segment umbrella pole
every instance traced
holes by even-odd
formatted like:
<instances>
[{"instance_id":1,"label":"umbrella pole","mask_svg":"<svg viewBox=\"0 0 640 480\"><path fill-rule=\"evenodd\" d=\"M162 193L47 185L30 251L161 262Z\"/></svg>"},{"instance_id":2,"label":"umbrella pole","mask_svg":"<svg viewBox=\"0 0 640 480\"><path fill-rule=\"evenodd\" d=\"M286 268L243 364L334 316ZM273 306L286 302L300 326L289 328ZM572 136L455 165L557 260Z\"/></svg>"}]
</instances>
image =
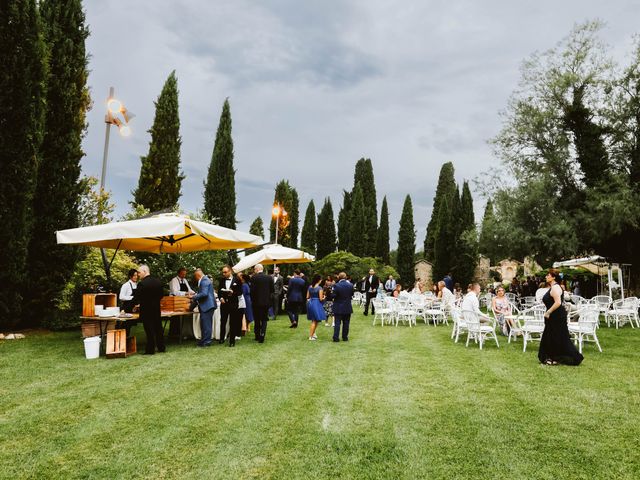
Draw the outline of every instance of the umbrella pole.
<instances>
[{"instance_id":1,"label":"umbrella pole","mask_svg":"<svg viewBox=\"0 0 640 480\"><path fill-rule=\"evenodd\" d=\"M107 283L110 283L111 278L110 271L111 263L109 263L107 257L105 248L101 248L101 254L104 268L106 277Z\"/></svg>"}]
</instances>

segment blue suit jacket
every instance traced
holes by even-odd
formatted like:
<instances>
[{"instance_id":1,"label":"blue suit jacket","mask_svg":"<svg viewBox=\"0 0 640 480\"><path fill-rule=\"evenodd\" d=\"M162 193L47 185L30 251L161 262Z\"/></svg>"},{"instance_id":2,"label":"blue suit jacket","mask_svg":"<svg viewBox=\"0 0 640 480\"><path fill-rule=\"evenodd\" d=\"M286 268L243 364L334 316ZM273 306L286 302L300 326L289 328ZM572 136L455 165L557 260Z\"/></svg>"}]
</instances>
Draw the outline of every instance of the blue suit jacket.
<instances>
[{"instance_id":1,"label":"blue suit jacket","mask_svg":"<svg viewBox=\"0 0 640 480\"><path fill-rule=\"evenodd\" d=\"M203 276L201 280L198 288L198 292L193 298L198 304L200 312L205 312L217 308L213 286L211 280L207 276Z\"/></svg>"},{"instance_id":2,"label":"blue suit jacket","mask_svg":"<svg viewBox=\"0 0 640 480\"><path fill-rule=\"evenodd\" d=\"M305 289L305 283L303 279L299 277L293 277L288 281L287 300L289 302L304 302L306 295L304 291Z\"/></svg>"},{"instance_id":3,"label":"blue suit jacket","mask_svg":"<svg viewBox=\"0 0 640 480\"><path fill-rule=\"evenodd\" d=\"M353 313L352 305L351 301L353 296L354 287L348 280L341 280L333 286L334 297L332 310L334 314L341 315L348 315Z\"/></svg>"}]
</instances>

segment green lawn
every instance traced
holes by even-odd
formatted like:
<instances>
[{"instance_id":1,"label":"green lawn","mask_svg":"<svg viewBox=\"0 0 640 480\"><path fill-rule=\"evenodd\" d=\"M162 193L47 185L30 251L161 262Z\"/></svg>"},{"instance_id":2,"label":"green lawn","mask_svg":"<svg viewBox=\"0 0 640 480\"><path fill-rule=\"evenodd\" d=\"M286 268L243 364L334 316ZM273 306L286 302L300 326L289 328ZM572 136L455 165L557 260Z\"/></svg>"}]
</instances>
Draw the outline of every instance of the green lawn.
<instances>
[{"instance_id":1,"label":"green lawn","mask_svg":"<svg viewBox=\"0 0 640 480\"><path fill-rule=\"evenodd\" d=\"M330 328L319 326L319 342L308 342L306 319L298 330L290 330L285 316L269 324L267 343L261 345L244 338L235 349L217 346L204 350L170 343L166 354L110 360L85 360L79 332L33 334L24 340L0 342L0 478L162 478L395 479L452 478L547 479L640 478L640 330L600 328L602 354L589 344L582 367L544 367L537 364L537 345L523 355L521 343L508 345L502 336L500 349L489 344L485 350L451 343L449 326L372 327L369 319L357 314L352 323L351 342L335 344L330 341ZM145 335L137 328L139 344Z\"/></svg>"}]
</instances>

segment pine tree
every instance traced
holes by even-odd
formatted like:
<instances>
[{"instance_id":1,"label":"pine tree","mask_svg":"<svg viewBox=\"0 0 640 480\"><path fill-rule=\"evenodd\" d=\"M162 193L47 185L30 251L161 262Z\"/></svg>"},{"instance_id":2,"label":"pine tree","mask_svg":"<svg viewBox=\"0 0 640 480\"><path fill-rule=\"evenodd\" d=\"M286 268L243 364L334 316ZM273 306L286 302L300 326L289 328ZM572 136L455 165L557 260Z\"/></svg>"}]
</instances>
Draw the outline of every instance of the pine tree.
<instances>
[{"instance_id":1,"label":"pine tree","mask_svg":"<svg viewBox=\"0 0 640 480\"><path fill-rule=\"evenodd\" d=\"M365 227L362 233L365 239L364 252L364 256L374 257L376 252L377 228L377 201L375 183L371 159L362 158L356 163L354 175L354 192L356 185L360 185L362 190L365 220Z\"/></svg>"},{"instance_id":2,"label":"pine tree","mask_svg":"<svg viewBox=\"0 0 640 480\"><path fill-rule=\"evenodd\" d=\"M360 257L365 256L366 240L365 230L366 224L365 211L362 191L360 184L356 184L352 197L351 214L349 225L350 231L349 235L350 239L349 247L348 251L354 255Z\"/></svg>"},{"instance_id":3,"label":"pine tree","mask_svg":"<svg viewBox=\"0 0 640 480\"><path fill-rule=\"evenodd\" d=\"M398 234L397 269L401 281L406 287L410 287L415 280L414 262L415 258L415 242L416 238L411 197L408 194L405 199L400 221L400 226Z\"/></svg>"},{"instance_id":4,"label":"pine tree","mask_svg":"<svg viewBox=\"0 0 640 480\"><path fill-rule=\"evenodd\" d=\"M234 156L232 134L232 123L228 98L224 103L217 132L211 161L205 186L204 199L204 208L207 215L212 221L221 226L236 229L236 207L235 174L233 163Z\"/></svg>"},{"instance_id":5,"label":"pine tree","mask_svg":"<svg viewBox=\"0 0 640 480\"><path fill-rule=\"evenodd\" d=\"M140 205L152 212L168 209L173 209L177 206L180 194L182 180L185 178L180 171L180 151L181 145L177 79L174 70L167 79L155 104L156 109L153 125L149 131L151 139L147 156L141 157L141 167L138 186L134 193L134 205Z\"/></svg>"},{"instance_id":6,"label":"pine tree","mask_svg":"<svg viewBox=\"0 0 640 480\"><path fill-rule=\"evenodd\" d=\"M330 199L326 198L322 208L318 216L317 229L317 243L316 256L318 260L336 251L336 234L334 216L332 205Z\"/></svg>"},{"instance_id":7,"label":"pine tree","mask_svg":"<svg viewBox=\"0 0 640 480\"><path fill-rule=\"evenodd\" d=\"M349 247L349 241L351 209L351 193L343 190L343 204L338 216L338 248L342 251L348 251Z\"/></svg>"},{"instance_id":8,"label":"pine tree","mask_svg":"<svg viewBox=\"0 0 640 480\"><path fill-rule=\"evenodd\" d=\"M297 248L297 224L299 216L298 211L298 198L297 191L291 186L287 180L282 180L276 185L274 199L274 205L280 205L287 214L280 215L278 222L278 244L293 248ZM272 217L270 228L270 241L275 243L276 218Z\"/></svg>"},{"instance_id":9,"label":"pine tree","mask_svg":"<svg viewBox=\"0 0 640 480\"><path fill-rule=\"evenodd\" d=\"M317 238L316 225L316 212L313 200L311 200L306 210L304 222L301 235L301 249L315 255Z\"/></svg>"},{"instance_id":10,"label":"pine tree","mask_svg":"<svg viewBox=\"0 0 640 480\"><path fill-rule=\"evenodd\" d=\"M4 106L0 110L0 164L2 168L2 177L0 181L0 245L0 283L2 290L0 297L0 327L9 327L21 320L22 292L26 286L28 246L32 235L33 217L32 208L37 179L44 127L46 68L46 51L36 0L7 0L0 3L0 104ZM64 116L56 121L66 121ZM70 115L75 115L78 111L71 111Z\"/></svg>"},{"instance_id":11,"label":"pine tree","mask_svg":"<svg viewBox=\"0 0 640 480\"><path fill-rule=\"evenodd\" d=\"M390 251L389 228L389 216L387 200L385 195L382 202L381 211L381 215L380 222L377 234L376 256L380 258L385 265L390 265Z\"/></svg>"},{"instance_id":12,"label":"pine tree","mask_svg":"<svg viewBox=\"0 0 640 480\"><path fill-rule=\"evenodd\" d=\"M440 205L446 196L449 200L449 205L452 204L451 198L456 187L454 175L454 168L452 162L447 162L441 168L438 183L435 194L431 218L428 224L426 234L424 245L424 254L426 259L432 262L434 261L434 246L437 229L437 224L439 216Z\"/></svg>"},{"instance_id":13,"label":"pine tree","mask_svg":"<svg viewBox=\"0 0 640 480\"><path fill-rule=\"evenodd\" d=\"M264 238L264 226L263 221L261 217L257 217L252 223L249 230L249 233ZM247 249L245 253L248 255L257 251L261 249L261 247L254 247L256 248Z\"/></svg>"}]
</instances>

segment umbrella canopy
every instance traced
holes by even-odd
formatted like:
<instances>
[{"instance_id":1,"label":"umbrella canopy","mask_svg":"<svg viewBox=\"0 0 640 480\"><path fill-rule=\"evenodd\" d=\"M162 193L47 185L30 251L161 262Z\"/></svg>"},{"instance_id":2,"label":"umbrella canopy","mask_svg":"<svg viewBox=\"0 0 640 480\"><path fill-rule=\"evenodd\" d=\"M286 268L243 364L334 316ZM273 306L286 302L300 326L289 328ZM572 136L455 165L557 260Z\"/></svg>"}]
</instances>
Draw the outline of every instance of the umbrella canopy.
<instances>
[{"instance_id":1,"label":"umbrella canopy","mask_svg":"<svg viewBox=\"0 0 640 480\"><path fill-rule=\"evenodd\" d=\"M247 269L259 264L274 264L297 263L306 263L314 261L315 257L303 251L282 246L277 245L265 245L262 250L246 256L239 261L233 268L236 273Z\"/></svg>"},{"instance_id":2,"label":"umbrella canopy","mask_svg":"<svg viewBox=\"0 0 640 480\"><path fill-rule=\"evenodd\" d=\"M554 262L553 268L566 267L588 266L592 265L596 265L607 266L608 264L605 258L596 255L594 256L572 259L563 261Z\"/></svg>"},{"instance_id":3,"label":"umbrella canopy","mask_svg":"<svg viewBox=\"0 0 640 480\"><path fill-rule=\"evenodd\" d=\"M187 215L173 214L161 214L140 219L65 230L56 232L58 244L73 244L105 248L156 253L177 253L210 250L224 250L248 248L263 244L263 238L254 235L191 219Z\"/></svg>"}]
</instances>

